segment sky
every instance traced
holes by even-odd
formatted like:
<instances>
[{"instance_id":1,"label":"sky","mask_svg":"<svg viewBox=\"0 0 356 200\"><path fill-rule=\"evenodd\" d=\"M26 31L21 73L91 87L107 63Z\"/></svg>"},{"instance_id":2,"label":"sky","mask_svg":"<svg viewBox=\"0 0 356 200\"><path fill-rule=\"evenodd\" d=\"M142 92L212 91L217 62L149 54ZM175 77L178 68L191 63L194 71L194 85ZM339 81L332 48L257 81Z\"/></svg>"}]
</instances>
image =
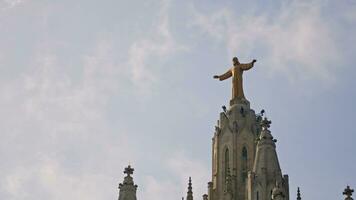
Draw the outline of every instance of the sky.
<instances>
[{"instance_id":1,"label":"sky","mask_svg":"<svg viewBox=\"0 0 356 200\"><path fill-rule=\"evenodd\" d=\"M272 120L271 131L277 141L277 152L283 173L289 175L290 193L291 199L295 199L297 187L301 187L302 199L342 200L342 193L347 184L356 190L355 122L356 82L355 78L356 26L356 0L331 1L327 0L245 1L234 0L208 1L147 0L141 1L46 0L0 0L0 199L15 200L118 199L118 183L123 181L123 170L129 163L135 168L134 180L138 187L138 200L155 200L178 199L186 195L188 177L192 176L194 197L199 200L207 190L207 184L211 179L211 140L222 105L228 105L231 94L231 81L215 81L212 75L224 73L231 65L232 57L237 56L242 63L257 59L254 68L244 74L245 95L256 113L265 108L268 118Z\"/></svg>"}]
</instances>

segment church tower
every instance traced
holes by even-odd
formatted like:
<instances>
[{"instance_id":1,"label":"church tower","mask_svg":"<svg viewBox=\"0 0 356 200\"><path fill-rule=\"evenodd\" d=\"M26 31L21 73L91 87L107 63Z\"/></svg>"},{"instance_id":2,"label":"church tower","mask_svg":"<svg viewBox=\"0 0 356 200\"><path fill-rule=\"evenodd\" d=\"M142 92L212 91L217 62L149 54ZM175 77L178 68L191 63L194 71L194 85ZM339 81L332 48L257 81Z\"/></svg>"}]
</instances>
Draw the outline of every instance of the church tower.
<instances>
[{"instance_id":1,"label":"church tower","mask_svg":"<svg viewBox=\"0 0 356 200\"><path fill-rule=\"evenodd\" d=\"M267 119L263 119L264 110L257 114L250 107L250 103L244 96L242 84L242 72L252 68L256 60L246 64L241 64L236 57L233 60L233 66L229 71L222 75L215 75L214 78L221 80L232 77L232 98L228 109L224 106L217 123L212 141L212 181L208 183L208 200L268 200L272 199L285 200L289 200L288 181L288 176L282 176L275 149L275 142L268 128L270 123Z\"/></svg>"},{"instance_id":2,"label":"church tower","mask_svg":"<svg viewBox=\"0 0 356 200\"><path fill-rule=\"evenodd\" d=\"M248 172L253 170L254 163L256 152L256 141L259 135L260 129L259 123L261 119L261 115L256 115L254 110L250 109L250 103L245 99L238 99L240 100L231 101L231 105L229 109L223 108L224 111L220 113L220 118L215 128L215 132L212 141L212 145L213 149L212 154L212 181L209 185L209 200L243 200L247 199L247 194Z\"/></svg>"}]
</instances>

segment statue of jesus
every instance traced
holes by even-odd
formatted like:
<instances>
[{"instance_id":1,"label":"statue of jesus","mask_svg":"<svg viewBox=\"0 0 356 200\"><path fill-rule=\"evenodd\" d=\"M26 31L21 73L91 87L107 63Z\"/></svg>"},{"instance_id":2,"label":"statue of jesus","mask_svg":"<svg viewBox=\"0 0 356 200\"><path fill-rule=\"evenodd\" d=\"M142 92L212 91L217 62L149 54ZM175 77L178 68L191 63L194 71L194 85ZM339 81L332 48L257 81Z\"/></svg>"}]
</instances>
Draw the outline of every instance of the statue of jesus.
<instances>
[{"instance_id":1,"label":"statue of jesus","mask_svg":"<svg viewBox=\"0 0 356 200\"><path fill-rule=\"evenodd\" d=\"M242 77L243 71L245 71L251 69L256 61L255 59L251 62L250 63L242 64L240 63L237 57L234 57L232 61L233 61L233 66L225 73L221 75L215 75L214 77L215 79L219 79L221 81L229 78L232 77L232 99L241 99L241 98L245 99L245 98L243 90L243 82Z\"/></svg>"}]
</instances>

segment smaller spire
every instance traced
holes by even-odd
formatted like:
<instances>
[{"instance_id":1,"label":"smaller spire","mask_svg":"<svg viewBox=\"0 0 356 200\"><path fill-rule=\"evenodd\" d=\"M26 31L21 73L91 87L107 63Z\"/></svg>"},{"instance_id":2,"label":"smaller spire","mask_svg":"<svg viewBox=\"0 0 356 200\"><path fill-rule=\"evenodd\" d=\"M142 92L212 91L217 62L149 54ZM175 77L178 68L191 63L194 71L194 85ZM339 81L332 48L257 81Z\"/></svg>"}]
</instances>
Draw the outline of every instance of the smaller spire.
<instances>
[{"instance_id":1,"label":"smaller spire","mask_svg":"<svg viewBox=\"0 0 356 200\"><path fill-rule=\"evenodd\" d=\"M343 194L344 195L346 196L345 200L353 200L352 196L351 198L353 192L355 191L349 187L351 186L347 186L344 191Z\"/></svg>"},{"instance_id":2,"label":"smaller spire","mask_svg":"<svg viewBox=\"0 0 356 200\"><path fill-rule=\"evenodd\" d=\"M121 182L119 185L119 196L118 200L134 200L138 199L136 197L137 185L134 184L133 177L131 176L133 173L134 169L129 165L125 168L124 173L127 174L125 178L124 176L124 180L122 184Z\"/></svg>"},{"instance_id":3,"label":"smaller spire","mask_svg":"<svg viewBox=\"0 0 356 200\"><path fill-rule=\"evenodd\" d=\"M193 196L192 185L191 177L189 177L188 188L188 190L186 200L193 200Z\"/></svg>"},{"instance_id":4,"label":"smaller spire","mask_svg":"<svg viewBox=\"0 0 356 200\"><path fill-rule=\"evenodd\" d=\"M297 193L297 200L301 200L300 188L298 186Z\"/></svg>"}]
</instances>

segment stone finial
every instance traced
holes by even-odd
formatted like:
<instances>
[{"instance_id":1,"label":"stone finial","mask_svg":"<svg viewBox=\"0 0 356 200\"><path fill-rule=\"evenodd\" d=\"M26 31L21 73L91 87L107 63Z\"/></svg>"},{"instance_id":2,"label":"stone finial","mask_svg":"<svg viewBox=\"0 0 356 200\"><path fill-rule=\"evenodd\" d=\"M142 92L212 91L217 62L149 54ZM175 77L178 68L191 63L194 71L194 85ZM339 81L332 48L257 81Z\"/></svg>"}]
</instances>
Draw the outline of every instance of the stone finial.
<instances>
[{"instance_id":1,"label":"stone finial","mask_svg":"<svg viewBox=\"0 0 356 200\"><path fill-rule=\"evenodd\" d=\"M301 200L300 188L298 186L297 193L297 200Z\"/></svg>"},{"instance_id":2,"label":"stone finial","mask_svg":"<svg viewBox=\"0 0 356 200\"><path fill-rule=\"evenodd\" d=\"M126 176L129 176L133 174L134 170L133 167L132 169L130 165L127 165L129 166L125 168L124 173L128 175Z\"/></svg>"},{"instance_id":3,"label":"stone finial","mask_svg":"<svg viewBox=\"0 0 356 200\"><path fill-rule=\"evenodd\" d=\"M208 200L208 195L206 194L203 195L203 200Z\"/></svg>"},{"instance_id":4,"label":"stone finial","mask_svg":"<svg viewBox=\"0 0 356 200\"><path fill-rule=\"evenodd\" d=\"M227 109L225 105L223 105L222 108L225 114L227 111Z\"/></svg>"},{"instance_id":5,"label":"stone finial","mask_svg":"<svg viewBox=\"0 0 356 200\"><path fill-rule=\"evenodd\" d=\"M188 190L186 200L193 200L193 196L192 185L191 177L189 177L188 188Z\"/></svg>"},{"instance_id":6,"label":"stone finial","mask_svg":"<svg viewBox=\"0 0 356 200\"><path fill-rule=\"evenodd\" d=\"M264 118L261 122L261 126L263 130L268 130L269 127L270 129L270 125L272 122L271 121L266 118L268 117L264 117Z\"/></svg>"},{"instance_id":7,"label":"stone finial","mask_svg":"<svg viewBox=\"0 0 356 200\"><path fill-rule=\"evenodd\" d=\"M355 191L349 187L351 186L347 186L344 191L343 194L344 195L346 196L345 200L353 200L352 196L351 198L353 192Z\"/></svg>"}]
</instances>

